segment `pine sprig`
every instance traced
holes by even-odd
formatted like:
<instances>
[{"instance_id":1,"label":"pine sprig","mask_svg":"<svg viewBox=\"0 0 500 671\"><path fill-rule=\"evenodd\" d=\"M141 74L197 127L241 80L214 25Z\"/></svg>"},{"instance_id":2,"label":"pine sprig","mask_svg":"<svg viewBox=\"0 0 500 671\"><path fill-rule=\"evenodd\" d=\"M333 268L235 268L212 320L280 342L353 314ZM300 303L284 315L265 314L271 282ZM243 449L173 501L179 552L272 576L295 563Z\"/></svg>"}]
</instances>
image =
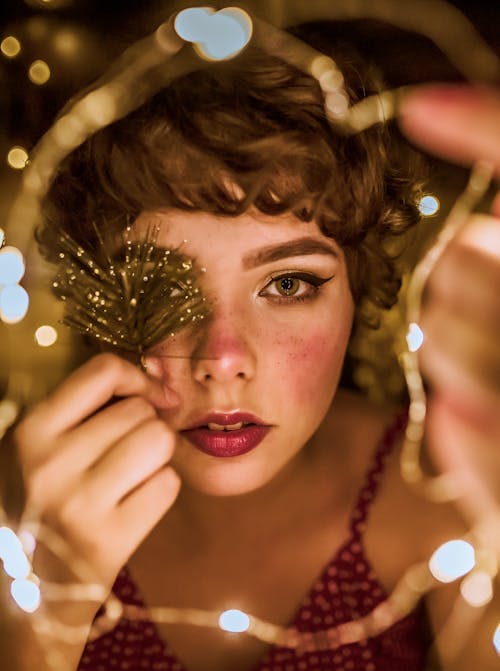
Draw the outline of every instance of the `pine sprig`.
<instances>
[{"instance_id":1,"label":"pine sprig","mask_svg":"<svg viewBox=\"0 0 500 671\"><path fill-rule=\"evenodd\" d=\"M141 356L144 351L184 328L205 318L208 314L208 306L197 284L197 273L192 261L178 251L155 246L156 234L150 231L145 241L131 241L128 228L120 250L110 255L100 237L100 261L65 232L60 233L60 266L52 285L54 294L65 302L64 323L79 333L110 344L122 350Z\"/></svg>"}]
</instances>

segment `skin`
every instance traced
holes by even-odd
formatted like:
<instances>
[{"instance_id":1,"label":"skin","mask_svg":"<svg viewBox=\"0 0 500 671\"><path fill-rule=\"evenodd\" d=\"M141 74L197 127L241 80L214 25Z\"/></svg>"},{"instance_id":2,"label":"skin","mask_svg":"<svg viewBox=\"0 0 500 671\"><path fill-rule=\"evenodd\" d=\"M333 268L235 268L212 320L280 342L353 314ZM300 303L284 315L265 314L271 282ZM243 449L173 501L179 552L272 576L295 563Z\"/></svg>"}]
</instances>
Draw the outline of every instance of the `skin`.
<instances>
[{"instance_id":1,"label":"skin","mask_svg":"<svg viewBox=\"0 0 500 671\"><path fill-rule=\"evenodd\" d=\"M326 239L315 224L299 222L291 215L273 219L250 213L236 219L218 218L208 214L175 212L156 213L155 220L160 226L158 245L175 248L182 244L182 250L206 269L201 280L205 295L213 304L213 317L196 339L188 331L153 350L146 359L149 371L177 395L177 406L160 414L175 432L187 428L209 412L242 410L256 415L273 428L256 449L240 457L220 459L201 453L181 436L172 462L187 488L214 496L232 496L253 491L265 485L293 460L317 429L331 404L339 379L352 322L353 306L342 252L334 242ZM245 258L265 248L281 246L299 240L316 240L327 244L327 252L287 257L267 263L256 262L246 268ZM296 272L309 273L327 281L317 289L303 280L298 281L295 295L281 297L272 278ZM149 227L151 218L145 213L134 226L139 235ZM174 359L155 357L156 353L180 356Z\"/></svg>"},{"instance_id":2,"label":"skin","mask_svg":"<svg viewBox=\"0 0 500 671\"><path fill-rule=\"evenodd\" d=\"M201 342L184 334L168 345L191 359L164 361L151 354L147 376L129 363L106 354L87 362L23 421L16 433L30 499L43 513L46 520L62 531L76 553L88 561L97 580L110 587L118 570L130 557L137 576L158 568L152 562L157 558L173 603L196 597L195 605L212 608L220 598L234 596L231 575L251 610L277 622L285 620L317 574L318 566L344 538L346 519L373 447L387 418L357 400L346 400L338 393L330 410L353 311L342 265L317 302L293 307L271 306L258 295L267 268L241 273L240 256L227 255L228 245L239 245L217 221L205 222L214 243L190 251L206 257L206 289L215 300L215 317ZM428 428L429 446L437 462L449 468L463 461L474 476L476 491L463 495L463 506L471 517L478 515L476 492L494 499L500 481L498 400L499 386L489 378L497 354L500 263L482 251L467 256L466 275L462 256L472 245L465 237L452 246L431 280L423 327L427 337L421 360L432 390ZM442 523L435 507L415 500L399 482L396 460L390 465L367 531L367 554L388 590L408 564L424 556L457 527ZM433 91L417 93L403 106L402 128L415 142L430 143L443 156L468 161L488 153L500 170L499 96L485 95L478 107L476 94L443 103ZM177 434L198 410L231 409L241 404L277 426L269 436L270 459L263 459L259 448L244 457L215 464L177 439ZM445 668L454 670L499 668L489 640L498 619L498 605L491 604L484 623ZM212 644L214 668L243 668L262 653L257 647L228 650L227 642L205 639L201 648ZM282 219L277 226L247 220L244 225L265 236L265 243L299 233ZM428 599L437 623L450 607L442 590ZM255 547L268 547L269 572L248 572L256 558ZM176 647L187 661L193 638L177 636ZM96 609L94 604L74 612L74 620L88 623ZM273 547L271 531L288 519L294 522ZM178 221L170 218L162 231L174 242ZM194 536L206 550L203 561L194 550ZM159 585L141 582L146 599ZM188 668L212 671L196 657ZM187 246L203 238L182 232ZM60 574L60 568L46 561L41 568ZM124 399L110 407L101 409L113 395ZM70 653L76 663L84 638ZM392 550L380 538L401 540ZM277 612L265 598L273 591ZM477 453L489 455L488 461L470 458ZM292 431L285 419L298 418ZM226 254L209 256L222 245ZM497 231L498 223L488 222L487 229ZM451 345L449 320L454 319ZM259 239L251 236L244 249ZM468 356L473 341L475 357ZM246 586L248 574L255 582Z\"/></svg>"}]
</instances>

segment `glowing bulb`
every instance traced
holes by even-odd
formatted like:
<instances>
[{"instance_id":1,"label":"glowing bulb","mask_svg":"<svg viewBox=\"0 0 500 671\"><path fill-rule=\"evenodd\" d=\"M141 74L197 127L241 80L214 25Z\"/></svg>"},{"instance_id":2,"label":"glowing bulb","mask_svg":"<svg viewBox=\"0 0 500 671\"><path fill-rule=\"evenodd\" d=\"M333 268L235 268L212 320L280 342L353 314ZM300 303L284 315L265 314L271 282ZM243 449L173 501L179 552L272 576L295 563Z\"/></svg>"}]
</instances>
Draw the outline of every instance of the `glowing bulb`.
<instances>
[{"instance_id":1,"label":"glowing bulb","mask_svg":"<svg viewBox=\"0 0 500 671\"><path fill-rule=\"evenodd\" d=\"M7 162L10 167L16 169L21 170L25 168L28 157L28 153L24 147L18 146L13 146L9 151L7 155Z\"/></svg>"},{"instance_id":2,"label":"glowing bulb","mask_svg":"<svg viewBox=\"0 0 500 671\"><path fill-rule=\"evenodd\" d=\"M250 625L250 619L248 615L242 611L237 609L232 609L222 612L219 618L219 627L225 631L233 633L241 633L247 631Z\"/></svg>"},{"instance_id":3,"label":"glowing bulb","mask_svg":"<svg viewBox=\"0 0 500 671\"><path fill-rule=\"evenodd\" d=\"M14 58L20 53L21 49L21 44L19 40L14 36L10 35L3 39L0 45L0 49L4 56L10 58Z\"/></svg>"},{"instance_id":4,"label":"glowing bulb","mask_svg":"<svg viewBox=\"0 0 500 671\"><path fill-rule=\"evenodd\" d=\"M441 545L433 554L429 562L429 568L433 576L438 580L445 583L451 582L463 576L473 569L475 565L475 554L473 546L468 542L461 540L452 540Z\"/></svg>"},{"instance_id":5,"label":"glowing bulb","mask_svg":"<svg viewBox=\"0 0 500 671\"><path fill-rule=\"evenodd\" d=\"M35 339L38 345L42 347L49 347L55 343L57 339L58 335L56 330L51 326L47 325L43 325L36 329L35 334Z\"/></svg>"},{"instance_id":6,"label":"glowing bulb","mask_svg":"<svg viewBox=\"0 0 500 671\"><path fill-rule=\"evenodd\" d=\"M29 580L22 579L20 580L14 580L11 586L11 595L20 608L29 613L32 613L36 611L40 605L41 599L40 590L38 586Z\"/></svg>"},{"instance_id":7,"label":"glowing bulb","mask_svg":"<svg viewBox=\"0 0 500 671\"><path fill-rule=\"evenodd\" d=\"M23 276L25 271L25 267L22 253L16 247L10 246L6 246L0 250L0 284L6 285L17 284Z\"/></svg>"},{"instance_id":8,"label":"glowing bulb","mask_svg":"<svg viewBox=\"0 0 500 671\"><path fill-rule=\"evenodd\" d=\"M500 624L499 624L496 629L494 633L493 640L493 644L498 655L500 656Z\"/></svg>"},{"instance_id":9,"label":"glowing bulb","mask_svg":"<svg viewBox=\"0 0 500 671\"><path fill-rule=\"evenodd\" d=\"M13 530L8 527L2 526L4 527L0 527L0 558L4 559L9 556L18 552L18 551L22 551L22 546L21 542Z\"/></svg>"},{"instance_id":10,"label":"glowing bulb","mask_svg":"<svg viewBox=\"0 0 500 671\"><path fill-rule=\"evenodd\" d=\"M35 60L30 66L28 72L28 76L31 82L37 85L43 85L50 79L51 73L50 69L48 65L45 61L41 60Z\"/></svg>"},{"instance_id":11,"label":"glowing bulb","mask_svg":"<svg viewBox=\"0 0 500 671\"><path fill-rule=\"evenodd\" d=\"M493 596L493 588L491 576L484 571L479 570L470 573L462 582L460 587L460 591L465 601L470 605L474 607L481 607L489 603Z\"/></svg>"},{"instance_id":12,"label":"glowing bulb","mask_svg":"<svg viewBox=\"0 0 500 671\"><path fill-rule=\"evenodd\" d=\"M174 22L174 28L178 35L184 40L190 42L198 42L202 40L205 34L209 17L214 14L214 9L207 7L193 7L180 11L177 15Z\"/></svg>"},{"instance_id":13,"label":"glowing bulb","mask_svg":"<svg viewBox=\"0 0 500 671\"><path fill-rule=\"evenodd\" d=\"M429 194L424 196L419 200L418 204L418 208L420 212L423 216L428 217L435 215L439 211L440 207L440 202L438 198L433 195Z\"/></svg>"},{"instance_id":14,"label":"glowing bulb","mask_svg":"<svg viewBox=\"0 0 500 671\"><path fill-rule=\"evenodd\" d=\"M419 326L415 323L410 323L406 337L408 348L410 352L415 352L419 350L422 345L424 341L424 336L423 332Z\"/></svg>"},{"instance_id":15,"label":"glowing bulb","mask_svg":"<svg viewBox=\"0 0 500 671\"><path fill-rule=\"evenodd\" d=\"M196 49L200 56L209 60L221 60L231 58L241 51L249 43L253 30L253 25L250 16L242 9L235 7L229 7L216 12L211 8L188 8L178 13L174 23L174 27L178 35L183 39L194 44Z\"/></svg>"},{"instance_id":16,"label":"glowing bulb","mask_svg":"<svg viewBox=\"0 0 500 671\"><path fill-rule=\"evenodd\" d=\"M29 298L28 294L24 288L17 284L6 286L0 291L0 318L6 323L12 324L21 321L26 314L29 306Z\"/></svg>"}]
</instances>

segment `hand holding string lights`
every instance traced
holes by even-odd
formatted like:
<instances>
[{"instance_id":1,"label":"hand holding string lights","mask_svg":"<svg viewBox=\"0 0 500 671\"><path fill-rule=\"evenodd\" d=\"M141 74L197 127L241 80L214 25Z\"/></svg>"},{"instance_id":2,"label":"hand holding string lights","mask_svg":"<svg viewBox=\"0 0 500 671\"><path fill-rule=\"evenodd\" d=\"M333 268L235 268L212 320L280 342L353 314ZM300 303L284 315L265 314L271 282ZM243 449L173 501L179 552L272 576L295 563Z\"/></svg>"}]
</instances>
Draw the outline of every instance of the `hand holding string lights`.
<instances>
[{"instance_id":1,"label":"hand holding string lights","mask_svg":"<svg viewBox=\"0 0 500 671\"><path fill-rule=\"evenodd\" d=\"M227 58L243 48L251 35L242 26L252 26L247 14L233 8L216 13L211 9L199 8L179 13L175 23L177 33L172 30L171 22L163 24L152 39L135 48L134 57L126 58L110 75L103 78L99 87L85 96L63 115L46 137L25 175L27 201L22 204L35 203L26 223L36 212L36 201L44 191L59 160L98 128L127 113L171 78L190 68L202 67L201 63L184 51L179 37L195 42L197 54L205 58ZM324 93L328 117L339 132L357 132L396 113L397 94L382 94L350 107L343 88L343 77L333 61L290 36L260 21L254 21L254 40L268 51L289 61L316 77ZM380 627L386 627L403 612L411 607L415 599L433 583L426 566L418 566L405 577L381 612L374 612L367 621L350 623L346 630L330 632L327 645L333 646L344 642L357 640ZM419 465L418 454L425 415L425 397L412 398L408 439L413 441L413 453L403 459L403 472L412 476L407 478L424 485L424 492L429 494L434 487L423 475ZM239 631L243 630L243 620L248 632L266 640L280 640L293 647L303 647L304 643L295 632L285 631L251 617L240 618ZM220 618L198 613L185 614L177 609L159 609L152 614L161 621L178 621L184 619L194 623L216 626ZM232 41L228 51L217 52L210 39L211 28L220 37L219 29L241 19L241 29L236 31L242 39L235 45ZM125 92L126 84L138 81L143 75L147 82L137 99ZM415 388L420 392L418 381L418 362L415 355L411 360L414 370L410 369L410 393ZM418 325L419 291L411 296L410 312L414 323ZM467 215L474 203L467 196L461 203L461 215ZM179 53L179 57L169 69L164 67L166 57ZM448 498L457 492L441 490L437 498ZM108 615L123 612L108 605ZM60 622L60 636L70 635ZM496 572L490 561L490 583ZM479 66L476 72L479 79L484 72ZM487 170L485 170L482 186L487 184ZM192 30L189 34L190 16L193 21ZM320 641L312 641L309 645L318 646ZM465 573L472 566L469 560ZM127 611L126 616L138 616Z\"/></svg>"}]
</instances>

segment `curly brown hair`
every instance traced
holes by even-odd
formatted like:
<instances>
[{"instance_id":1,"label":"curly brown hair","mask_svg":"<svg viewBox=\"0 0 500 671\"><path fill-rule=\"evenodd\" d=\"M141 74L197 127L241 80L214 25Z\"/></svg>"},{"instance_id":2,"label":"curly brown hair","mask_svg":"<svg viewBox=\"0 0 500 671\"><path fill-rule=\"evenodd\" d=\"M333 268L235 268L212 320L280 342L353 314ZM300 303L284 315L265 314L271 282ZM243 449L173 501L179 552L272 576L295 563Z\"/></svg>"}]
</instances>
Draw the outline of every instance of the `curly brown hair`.
<instances>
[{"instance_id":1,"label":"curly brown hair","mask_svg":"<svg viewBox=\"0 0 500 671\"><path fill-rule=\"evenodd\" d=\"M252 207L271 216L291 211L299 220L315 220L325 235L334 238L345 251L351 290L358 309L358 320L376 322L376 310L392 307L401 283L392 243L418 220L417 199L418 185L407 157L402 158L400 144L386 126L380 124L360 134L348 136L334 130L325 116L322 93L316 79L252 46L230 62L212 64L178 78L134 112L95 134L62 163L44 204L45 219L36 234L43 253L50 260L57 261L59 230L65 230L86 248L96 247L94 224L113 234L121 230L142 211L169 208L207 212L235 217ZM379 88L379 82L354 55L332 54L343 73L351 102Z\"/></svg>"}]
</instances>

